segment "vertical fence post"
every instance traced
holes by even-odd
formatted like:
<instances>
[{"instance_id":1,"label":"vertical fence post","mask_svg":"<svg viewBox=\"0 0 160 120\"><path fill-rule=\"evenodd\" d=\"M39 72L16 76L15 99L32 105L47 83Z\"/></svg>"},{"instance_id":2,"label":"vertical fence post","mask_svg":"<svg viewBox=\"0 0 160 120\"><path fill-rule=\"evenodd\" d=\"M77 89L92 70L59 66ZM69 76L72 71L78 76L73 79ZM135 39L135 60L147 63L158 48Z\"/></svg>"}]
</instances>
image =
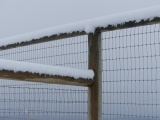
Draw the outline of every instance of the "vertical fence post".
<instances>
[{"instance_id":1,"label":"vertical fence post","mask_svg":"<svg viewBox=\"0 0 160 120\"><path fill-rule=\"evenodd\" d=\"M101 53L101 34L100 32L96 32L93 34L89 34L88 37L88 51L89 55L88 59L88 68L93 70L95 73L94 82L93 86L88 88L88 120L102 120L102 71L101 66L102 68Z\"/></svg>"}]
</instances>

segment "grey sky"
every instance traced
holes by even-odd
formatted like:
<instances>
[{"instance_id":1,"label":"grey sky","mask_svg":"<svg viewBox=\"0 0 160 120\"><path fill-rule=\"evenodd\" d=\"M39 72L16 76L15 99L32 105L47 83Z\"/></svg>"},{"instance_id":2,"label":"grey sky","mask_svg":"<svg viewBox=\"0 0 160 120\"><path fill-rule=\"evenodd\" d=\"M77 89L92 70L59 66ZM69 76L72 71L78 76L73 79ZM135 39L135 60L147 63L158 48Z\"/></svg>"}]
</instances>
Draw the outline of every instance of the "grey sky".
<instances>
[{"instance_id":1,"label":"grey sky","mask_svg":"<svg viewBox=\"0 0 160 120\"><path fill-rule=\"evenodd\" d=\"M51 27L82 20L96 17L105 16L111 14L122 12L126 11L131 10L158 5L160 5L160 0L66 0L14 0L0 0L0 38L3 38L25 33L37 30L46 28Z\"/></svg>"}]
</instances>

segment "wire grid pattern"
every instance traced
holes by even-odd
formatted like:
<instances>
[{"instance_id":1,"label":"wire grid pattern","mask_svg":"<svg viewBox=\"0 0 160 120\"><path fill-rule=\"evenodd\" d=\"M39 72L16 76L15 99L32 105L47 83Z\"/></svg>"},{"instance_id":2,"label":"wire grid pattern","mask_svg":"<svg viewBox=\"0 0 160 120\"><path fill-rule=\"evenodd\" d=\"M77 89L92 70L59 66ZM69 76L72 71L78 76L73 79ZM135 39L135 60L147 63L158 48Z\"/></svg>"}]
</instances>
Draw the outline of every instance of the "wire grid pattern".
<instances>
[{"instance_id":1,"label":"wire grid pattern","mask_svg":"<svg viewBox=\"0 0 160 120\"><path fill-rule=\"evenodd\" d=\"M87 113L88 115L87 106L87 93L88 89L85 87L70 86L60 85L56 85L37 83L16 81L10 80L0 80L0 120L72 120L70 119L79 120L87 120ZM7 59L12 60L29 62L43 64L58 66L62 66L66 67L82 69L88 69L88 40L87 36L77 36L79 37L74 37L60 40L43 43L17 48L12 49L3 51L0 51L0 59Z\"/></svg>"},{"instance_id":2,"label":"wire grid pattern","mask_svg":"<svg viewBox=\"0 0 160 120\"><path fill-rule=\"evenodd\" d=\"M160 113L159 115L160 107L160 48L160 24L151 25L131 28L112 31L102 33L102 58L103 66L102 70L103 86L103 91L103 118L109 120L160 120Z\"/></svg>"}]
</instances>

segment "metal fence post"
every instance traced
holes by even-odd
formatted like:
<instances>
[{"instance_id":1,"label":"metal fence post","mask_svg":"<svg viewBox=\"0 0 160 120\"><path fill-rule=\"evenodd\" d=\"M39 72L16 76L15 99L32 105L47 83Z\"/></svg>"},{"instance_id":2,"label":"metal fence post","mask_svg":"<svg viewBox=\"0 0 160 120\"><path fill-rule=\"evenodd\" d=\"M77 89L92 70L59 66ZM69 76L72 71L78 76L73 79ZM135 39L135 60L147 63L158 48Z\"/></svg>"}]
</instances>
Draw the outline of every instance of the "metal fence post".
<instances>
[{"instance_id":1,"label":"metal fence post","mask_svg":"<svg viewBox=\"0 0 160 120\"><path fill-rule=\"evenodd\" d=\"M95 73L94 82L93 86L88 88L88 120L102 120L102 69L101 52L101 34L100 32L96 32L93 34L89 34L88 37L88 62L88 68L93 70Z\"/></svg>"}]
</instances>

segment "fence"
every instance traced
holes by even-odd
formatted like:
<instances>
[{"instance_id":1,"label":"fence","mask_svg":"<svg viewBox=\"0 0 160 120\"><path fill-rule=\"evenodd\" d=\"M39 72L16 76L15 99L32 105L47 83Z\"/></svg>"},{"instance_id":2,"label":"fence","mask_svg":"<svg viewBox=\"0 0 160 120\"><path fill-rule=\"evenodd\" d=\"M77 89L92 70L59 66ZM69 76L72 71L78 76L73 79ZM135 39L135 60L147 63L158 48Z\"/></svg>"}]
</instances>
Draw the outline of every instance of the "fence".
<instances>
[{"instance_id":1,"label":"fence","mask_svg":"<svg viewBox=\"0 0 160 120\"><path fill-rule=\"evenodd\" d=\"M31 120L45 120L43 119L51 120L74 119L76 120L87 119L87 87L77 87L72 86L56 85L37 83L28 82L12 81L1 80L0 93L1 93L0 110L0 116L4 116L0 119L24 120L22 119ZM78 37L71 38L65 39L58 41L54 41L23 47L16 48L7 50L1 51L0 58L12 60L29 62L43 64L61 66L76 68L83 69L87 69L88 60L87 55L88 55L87 36L82 36Z\"/></svg>"},{"instance_id":2,"label":"fence","mask_svg":"<svg viewBox=\"0 0 160 120\"><path fill-rule=\"evenodd\" d=\"M160 88L159 90L160 80L159 72L160 66L159 62L160 56L160 29L159 18L155 18L152 20L142 20L138 22L130 21L123 24L119 24L116 26L109 25L104 28L97 27L94 34L88 34L84 32L75 32L68 34L62 34L58 36L54 35L50 37L45 37L40 39L36 39L32 41L13 44L1 47L0 58L13 60L52 65L61 66L86 70L87 69L93 69L95 73L94 82L91 87L57 85L51 84L26 82L22 81L5 80L1 80L0 91L0 119L14 119L19 120L23 119L32 120L40 120L49 119L60 120L64 119L68 120L72 119L77 120L99 120L103 119L114 120L160 120L159 110L160 112Z\"/></svg>"},{"instance_id":3,"label":"fence","mask_svg":"<svg viewBox=\"0 0 160 120\"><path fill-rule=\"evenodd\" d=\"M148 119L155 120L153 119L159 120L160 118L158 111L160 110L160 105L159 100L160 90L158 86L160 85L159 77L158 73L159 69L159 46L160 24L151 25L139 27L124 29L113 31L102 33L103 35L102 40L103 46L102 50L104 54L102 59L103 63L102 73L103 75L103 116L109 117L111 119L117 118L122 119L126 119L144 120Z\"/></svg>"}]
</instances>

